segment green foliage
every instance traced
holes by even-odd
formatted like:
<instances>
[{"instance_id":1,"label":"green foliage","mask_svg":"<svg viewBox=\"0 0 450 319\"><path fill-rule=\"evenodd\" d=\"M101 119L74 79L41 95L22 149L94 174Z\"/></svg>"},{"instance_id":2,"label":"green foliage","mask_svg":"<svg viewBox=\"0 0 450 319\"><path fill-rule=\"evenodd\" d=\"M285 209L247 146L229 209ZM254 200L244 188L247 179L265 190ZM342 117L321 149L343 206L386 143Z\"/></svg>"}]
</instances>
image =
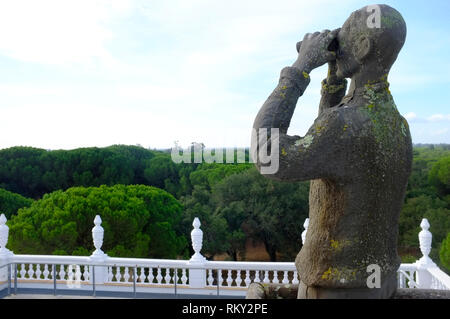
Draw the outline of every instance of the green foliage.
<instances>
[{"instance_id":1,"label":"green foliage","mask_svg":"<svg viewBox=\"0 0 450 319\"><path fill-rule=\"evenodd\" d=\"M60 189L64 190L74 186L93 186L122 184L126 185L141 184L156 186L161 188L165 186L165 180L169 180L178 187L178 166L171 161L170 154L156 151L152 151L136 146L116 145L104 148L83 148L67 151L63 150L51 151L28 147L16 147L0 150L0 186L9 190L31 198L39 198L44 194ZM177 192L178 188L171 191Z\"/></svg>"},{"instance_id":2,"label":"green foliage","mask_svg":"<svg viewBox=\"0 0 450 319\"><path fill-rule=\"evenodd\" d=\"M449 169L450 149L448 145L441 145L437 146L429 145L414 148L414 154L412 171L408 185L405 203L402 209L399 220L399 244L400 252L408 255L413 252L416 258L420 257L418 235L422 218L427 218L430 224L430 230L433 234L432 249L429 256L436 262L441 265L439 255L441 243L450 230L450 220Z\"/></svg>"},{"instance_id":3,"label":"green foliage","mask_svg":"<svg viewBox=\"0 0 450 319\"><path fill-rule=\"evenodd\" d=\"M225 219L213 213L214 208L211 199L211 193L202 186L195 186L192 194L181 199L184 207L183 218L181 225L187 237L192 229L192 223L195 217L199 218L201 223L201 227L203 231L203 243L202 252L208 259L212 259L214 255L222 253L228 250L230 245L227 239L228 233L228 226ZM189 253L193 254L192 249Z\"/></svg>"},{"instance_id":4,"label":"green foliage","mask_svg":"<svg viewBox=\"0 0 450 319\"><path fill-rule=\"evenodd\" d=\"M48 254L57 254L61 253L79 255L93 250L92 237L91 232L95 215L99 214L103 221L102 225L105 231L103 248L110 256L133 257L175 258L185 250L187 243L186 239L179 234L178 226L181 216L182 207L173 196L158 188L140 185L133 185L129 186L117 185L110 187L104 185L99 187L77 187L71 188L64 192L58 191L45 195L42 199L35 202L28 208L23 208L9 221L10 233L9 245L14 252L19 253Z\"/></svg>"},{"instance_id":5,"label":"green foliage","mask_svg":"<svg viewBox=\"0 0 450 319\"><path fill-rule=\"evenodd\" d=\"M209 164L205 163L199 166L196 171L192 172L190 175L190 179L192 184L204 187L209 190L211 190L213 186L228 176L242 172L254 166L252 164L248 164L226 165L214 163Z\"/></svg>"},{"instance_id":6,"label":"green foliage","mask_svg":"<svg viewBox=\"0 0 450 319\"><path fill-rule=\"evenodd\" d=\"M431 185L435 187L440 195L444 196L450 194L450 156L446 156L435 163L429 173L429 181Z\"/></svg>"},{"instance_id":7,"label":"green foliage","mask_svg":"<svg viewBox=\"0 0 450 319\"><path fill-rule=\"evenodd\" d=\"M246 237L236 236L242 241L237 243L235 248L238 252L243 242L246 238L262 241L272 261L277 261L277 252L285 260L293 260L301 247L301 232L303 223L308 215L308 204L309 182L297 183L278 182L265 178L254 167L239 174L231 175L216 185L213 190L216 207L216 213L222 216L226 219L232 234L236 231L242 231Z\"/></svg>"},{"instance_id":8,"label":"green foliage","mask_svg":"<svg viewBox=\"0 0 450 319\"><path fill-rule=\"evenodd\" d=\"M16 214L19 208L28 207L32 204L33 200L20 195L0 188L0 213L4 213L8 220L12 215Z\"/></svg>"},{"instance_id":9,"label":"green foliage","mask_svg":"<svg viewBox=\"0 0 450 319\"><path fill-rule=\"evenodd\" d=\"M436 196L435 188L429 183L429 174L434 164L444 157L450 156L450 149L444 145L445 146L429 147L415 147L413 151L413 163L411 175L408 182L407 195L406 193L407 198L418 197L416 196L425 195Z\"/></svg>"},{"instance_id":10,"label":"green foliage","mask_svg":"<svg viewBox=\"0 0 450 319\"><path fill-rule=\"evenodd\" d=\"M449 271L450 271L450 232L449 232L446 237L443 241L441 245L440 252L440 260L442 265Z\"/></svg>"},{"instance_id":11,"label":"green foliage","mask_svg":"<svg viewBox=\"0 0 450 319\"><path fill-rule=\"evenodd\" d=\"M412 198L408 198L402 209L399 220L399 245L402 247L419 247L418 234L420 230L420 223L423 218L428 218L431 226L430 231L433 232L433 237L437 236L434 231L439 229L441 222L444 228L448 223L449 218L445 214L447 203L438 198L426 195L422 195ZM434 239L432 243L436 243ZM442 229L439 233L442 233Z\"/></svg>"},{"instance_id":12,"label":"green foliage","mask_svg":"<svg viewBox=\"0 0 450 319\"><path fill-rule=\"evenodd\" d=\"M401 257L401 262L404 263L415 263L413 262L417 261L417 257L412 255L404 255L402 256Z\"/></svg>"}]
</instances>

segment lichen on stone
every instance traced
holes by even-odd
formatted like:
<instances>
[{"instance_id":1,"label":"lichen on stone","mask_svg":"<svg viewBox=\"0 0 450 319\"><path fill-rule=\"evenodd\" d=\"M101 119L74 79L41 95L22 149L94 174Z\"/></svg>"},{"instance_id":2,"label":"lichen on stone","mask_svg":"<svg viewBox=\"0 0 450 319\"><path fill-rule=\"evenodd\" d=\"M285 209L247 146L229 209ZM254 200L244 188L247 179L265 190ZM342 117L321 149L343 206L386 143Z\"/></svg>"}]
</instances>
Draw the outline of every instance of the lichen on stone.
<instances>
[{"instance_id":1,"label":"lichen on stone","mask_svg":"<svg viewBox=\"0 0 450 319\"><path fill-rule=\"evenodd\" d=\"M341 283L345 283L354 280L356 277L356 273L355 269L351 269L346 267L336 268L338 267L329 267L322 275L321 277L322 279Z\"/></svg>"},{"instance_id":2,"label":"lichen on stone","mask_svg":"<svg viewBox=\"0 0 450 319\"><path fill-rule=\"evenodd\" d=\"M346 84L345 83L338 85L330 85L326 83L323 83L322 85L322 89L327 92L331 94L337 93L337 92L346 88Z\"/></svg>"},{"instance_id":3,"label":"lichen on stone","mask_svg":"<svg viewBox=\"0 0 450 319\"><path fill-rule=\"evenodd\" d=\"M312 144L314 137L312 135L306 135L304 138L300 139L295 142L295 146L304 146L302 147L307 148Z\"/></svg>"}]
</instances>

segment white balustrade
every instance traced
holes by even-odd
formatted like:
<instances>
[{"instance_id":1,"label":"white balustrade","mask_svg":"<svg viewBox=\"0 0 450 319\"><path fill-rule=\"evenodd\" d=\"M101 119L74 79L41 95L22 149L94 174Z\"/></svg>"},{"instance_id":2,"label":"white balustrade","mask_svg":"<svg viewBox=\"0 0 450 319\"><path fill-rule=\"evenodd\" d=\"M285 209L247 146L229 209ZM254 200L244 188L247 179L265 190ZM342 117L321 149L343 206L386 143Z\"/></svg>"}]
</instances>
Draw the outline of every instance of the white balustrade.
<instances>
[{"instance_id":1,"label":"white balustrade","mask_svg":"<svg viewBox=\"0 0 450 319\"><path fill-rule=\"evenodd\" d=\"M249 262L207 261L201 254L203 235L198 218L194 219L191 235L193 249L195 253L190 260L176 260L108 257L102 250L104 232L100 216L96 216L92 233L95 250L91 256L15 255L6 248L8 240L8 229L5 216L0 215L0 266L4 263L11 263L11 279L14 275L15 267L17 267L17 278L20 285L36 283L46 284L52 288L54 278L59 285L70 282L84 283L75 287L90 289L93 278L91 270L95 267L95 277L98 289L113 289L117 286L131 287L135 280L140 289L152 289L173 288L175 284L180 285L184 289L192 289L200 293L202 288L209 288L212 292L218 285L222 295L238 290L243 295L252 282L291 284L299 284L298 272L293 262ZM398 287L405 288L450 289L450 277L437 267L435 263L429 258L432 240L428 222L425 218L421 224L422 230L419 234L420 248L423 256L414 264L402 264L398 271ZM307 219L304 224L305 229L302 234L303 243L305 239L309 221ZM5 266L0 274L5 274Z\"/></svg>"}]
</instances>

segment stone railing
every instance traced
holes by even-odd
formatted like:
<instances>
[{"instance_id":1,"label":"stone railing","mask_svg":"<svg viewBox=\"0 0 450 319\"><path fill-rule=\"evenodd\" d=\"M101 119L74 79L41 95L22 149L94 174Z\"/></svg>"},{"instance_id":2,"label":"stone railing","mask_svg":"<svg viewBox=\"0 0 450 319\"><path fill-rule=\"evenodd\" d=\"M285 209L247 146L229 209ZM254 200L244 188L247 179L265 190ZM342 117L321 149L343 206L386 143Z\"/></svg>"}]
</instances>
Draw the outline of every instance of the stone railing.
<instances>
[{"instance_id":1,"label":"stone railing","mask_svg":"<svg viewBox=\"0 0 450 319\"><path fill-rule=\"evenodd\" d=\"M191 237L194 254L190 260L145 259L137 258L118 258L110 257L101 250L104 231L101 225L101 218L97 215L94 221L95 226L92 231L95 250L91 256L19 255L14 254L6 248L8 237L8 228L4 214L0 218L0 290L7 289L8 293L17 292L17 288L52 289L54 293L63 293L69 289L91 290L94 296L97 291L122 292L131 292L133 297L138 293L197 294L203 295L244 296L251 282L297 284L299 280L295 264L291 262L244 262L208 261L201 254L203 235L198 218L194 219ZM431 249L431 234L428 230L429 224L425 218L421 224L422 230L419 235L420 247L423 257L414 264L402 264L398 271L398 284L400 288L417 288L450 290L450 277L441 270L436 265L428 256ZM309 220L305 220L305 231L301 234L304 242Z\"/></svg>"}]
</instances>

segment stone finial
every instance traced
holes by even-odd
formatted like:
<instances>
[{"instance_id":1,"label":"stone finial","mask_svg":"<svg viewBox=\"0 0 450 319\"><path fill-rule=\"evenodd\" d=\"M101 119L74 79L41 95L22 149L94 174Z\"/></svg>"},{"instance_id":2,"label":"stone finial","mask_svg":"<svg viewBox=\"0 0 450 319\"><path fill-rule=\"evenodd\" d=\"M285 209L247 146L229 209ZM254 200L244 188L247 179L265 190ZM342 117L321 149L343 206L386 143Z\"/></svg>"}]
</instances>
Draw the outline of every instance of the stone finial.
<instances>
[{"instance_id":1,"label":"stone finial","mask_svg":"<svg viewBox=\"0 0 450 319\"><path fill-rule=\"evenodd\" d=\"M424 218L421 222L420 226L422 229L419 233L418 238L419 236L420 249L422 253L423 256L421 257L417 263L421 265L434 265L434 263L428 256L431 250L432 240L432 233L428 230L430 226L428 220Z\"/></svg>"},{"instance_id":2,"label":"stone finial","mask_svg":"<svg viewBox=\"0 0 450 319\"><path fill-rule=\"evenodd\" d=\"M193 225L194 228L191 233L192 246L195 253L194 254L189 261L194 262L202 262L206 261L205 257L201 255L200 250L201 252L203 237L203 232L200 228L201 224L199 218L195 217L192 225Z\"/></svg>"},{"instance_id":3,"label":"stone finial","mask_svg":"<svg viewBox=\"0 0 450 319\"><path fill-rule=\"evenodd\" d=\"M6 249L6 245L8 241L9 229L9 228L6 224L7 219L6 218L4 214L1 214L0 217L0 252L4 252Z\"/></svg>"},{"instance_id":4,"label":"stone finial","mask_svg":"<svg viewBox=\"0 0 450 319\"><path fill-rule=\"evenodd\" d=\"M92 232L94 247L97 249L93 252L92 256L97 256L102 257L106 255L101 249L103 242L104 234L104 230L102 226L101 225L102 221L99 215L96 215L94 222L95 226L93 227Z\"/></svg>"},{"instance_id":5,"label":"stone finial","mask_svg":"<svg viewBox=\"0 0 450 319\"><path fill-rule=\"evenodd\" d=\"M304 230L301 235L302 241L303 246L305 243L306 235L309 224L309 218L306 218L304 223L303 226L305 230Z\"/></svg>"},{"instance_id":6,"label":"stone finial","mask_svg":"<svg viewBox=\"0 0 450 319\"><path fill-rule=\"evenodd\" d=\"M12 255L12 252L8 249L6 247L8 240L9 232L9 228L6 224L7 220L5 215L1 213L0 218L0 257L8 257Z\"/></svg>"}]
</instances>

